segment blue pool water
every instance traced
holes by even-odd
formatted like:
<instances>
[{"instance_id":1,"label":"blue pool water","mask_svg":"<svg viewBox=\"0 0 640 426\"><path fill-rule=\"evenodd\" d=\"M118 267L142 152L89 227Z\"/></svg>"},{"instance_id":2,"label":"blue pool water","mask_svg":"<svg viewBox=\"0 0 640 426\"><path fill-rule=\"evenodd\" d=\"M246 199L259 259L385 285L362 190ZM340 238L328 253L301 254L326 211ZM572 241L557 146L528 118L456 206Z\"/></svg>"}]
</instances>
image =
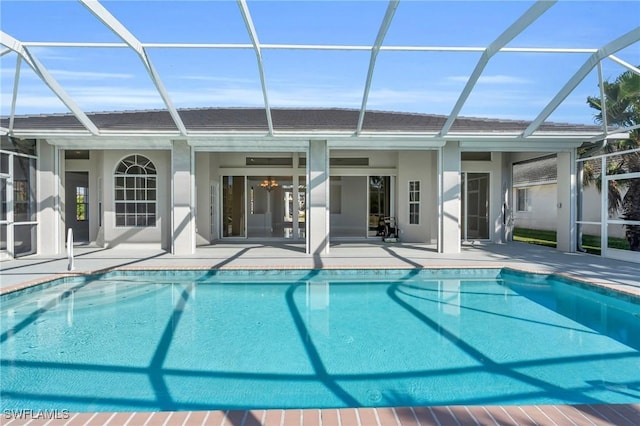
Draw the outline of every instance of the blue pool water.
<instances>
[{"instance_id":1,"label":"blue pool water","mask_svg":"<svg viewBox=\"0 0 640 426\"><path fill-rule=\"evenodd\" d=\"M395 406L466 404L638 403L640 399L640 301L591 291L566 280L507 271L465 270L321 271L177 271L121 272L65 280L1 297L1 409L21 409L87 411L200 410L206 409Z\"/></svg>"}]
</instances>

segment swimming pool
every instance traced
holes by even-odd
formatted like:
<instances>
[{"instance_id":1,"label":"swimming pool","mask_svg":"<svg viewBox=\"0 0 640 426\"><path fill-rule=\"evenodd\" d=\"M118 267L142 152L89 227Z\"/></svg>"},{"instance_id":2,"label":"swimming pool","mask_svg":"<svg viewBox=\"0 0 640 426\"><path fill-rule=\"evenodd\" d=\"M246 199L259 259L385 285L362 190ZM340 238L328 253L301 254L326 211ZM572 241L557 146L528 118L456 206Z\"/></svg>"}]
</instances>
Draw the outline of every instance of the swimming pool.
<instances>
[{"instance_id":1,"label":"swimming pool","mask_svg":"<svg viewBox=\"0 0 640 426\"><path fill-rule=\"evenodd\" d=\"M622 298L593 291L565 279L494 269L417 270L157 271L124 271L67 279L2 296L1 317L1 409L17 409L87 411L202 410L219 409L450 405L562 404L571 403L637 403L640 398L640 301L631 297Z\"/></svg>"}]
</instances>

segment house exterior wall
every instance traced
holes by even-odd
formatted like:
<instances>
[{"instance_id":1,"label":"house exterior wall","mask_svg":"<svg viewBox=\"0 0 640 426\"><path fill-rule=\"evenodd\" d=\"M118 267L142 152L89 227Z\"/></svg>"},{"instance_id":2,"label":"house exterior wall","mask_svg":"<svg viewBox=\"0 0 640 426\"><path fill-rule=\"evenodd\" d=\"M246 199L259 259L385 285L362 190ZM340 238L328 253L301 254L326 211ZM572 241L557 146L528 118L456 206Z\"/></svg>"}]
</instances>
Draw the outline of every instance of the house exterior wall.
<instances>
[{"instance_id":1,"label":"house exterior wall","mask_svg":"<svg viewBox=\"0 0 640 426\"><path fill-rule=\"evenodd\" d=\"M55 254L61 251L60 241L61 225L62 219L60 214L58 193L59 189L58 172L59 163L58 155L55 147L42 140L38 142L38 159L37 163L38 171L38 192L38 253L45 255Z\"/></svg>"},{"instance_id":2,"label":"house exterior wall","mask_svg":"<svg viewBox=\"0 0 640 426\"><path fill-rule=\"evenodd\" d=\"M330 232L331 236L364 237L367 235L367 190L368 180L366 176L339 176L339 181L333 180L329 184L330 212Z\"/></svg>"},{"instance_id":3,"label":"house exterior wall","mask_svg":"<svg viewBox=\"0 0 640 426\"><path fill-rule=\"evenodd\" d=\"M513 218L515 227L532 229L556 231L557 227L557 205L558 199L556 183L549 183L541 185L529 185L516 187L513 191ZM601 195L595 187L589 187L584 189L583 196L583 221L595 222L599 222L601 218ZM520 212L516 210L516 199L517 188L528 188L530 206L529 210ZM609 237L625 238L625 230L623 226L611 226L608 230ZM600 225L582 225L582 233L596 236L600 236Z\"/></svg>"},{"instance_id":4,"label":"house exterior wall","mask_svg":"<svg viewBox=\"0 0 640 426\"><path fill-rule=\"evenodd\" d=\"M442 186L440 199L442 211L440 215L441 225L440 224L441 233L440 238L439 251L443 253L459 253L460 249L461 229L460 225L461 205L461 194L460 175L461 171L460 150L460 143L457 141L448 141L441 151L440 170Z\"/></svg>"},{"instance_id":5,"label":"house exterior wall","mask_svg":"<svg viewBox=\"0 0 640 426\"><path fill-rule=\"evenodd\" d=\"M232 152L200 151L193 153L193 164L189 163L192 148L183 140L180 161L173 158L175 153L168 149L97 149L91 151L89 160L63 160L59 171L90 171L90 239L105 247L133 244L143 244L169 250L180 233L187 232L191 239L184 236L181 252L189 252L192 246L214 242L220 239L219 224L222 204L220 190L221 177L227 175L260 176L264 175L306 177L309 168L311 180L306 179L308 211L315 210L316 220L308 219L308 239L317 238L309 248L317 253L326 251L328 237L339 235L366 237L368 226L367 176L392 176L392 214L397 218L401 242L433 244L438 241L438 230L442 226L441 247L452 252L459 250L461 232L460 173L488 173L490 177L489 230L491 241L501 241L503 233L502 205L504 200L504 178L510 174L506 164L535 155L530 153L505 154L493 151L491 161L460 161L461 148L457 142L449 142L440 155L437 149L393 150L391 143L388 150L330 149L319 141L310 142L307 152L260 151ZM115 227L114 171L119 161L132 154L144 155L156 164L158 176L157 221L155 228ZM253 167L246 164L246 156L292 157L292 167ZM419 224L409 224L409 185L411 181L420 181L420 207ZM327 167L329 158L369 158L369 166L347 167ZM187 218L185 227L171 223L171 215L176 213L175 192L180 192L181 218ZM341 194L331 194L329 176L341 177ZM340 196L341 214L330 213L330 206ZM307 168L298 166L298 156L307 156ZM277 199L272 201L273 212L284 209ZM513 213L519 223L527 219L526 214ZM100 221L98 204L100 197L102 206L102 226L97 226ZM321 177L312 195L314 174ZM49 146L44 155L52 156L56 148ZM183 176L177 184L175 173L178 169ZM438 201L443 200L443 212L439 213ZM191 194L191 181L196 190ZM439 166L443 174L440 179Z\"/></svg>"},{"instance_id":6,"label":"house exterior wall","mask_svg":"<svg viewBox=\"0 0 640 426\"><path fill-rule=\"evenodd\" d=\"M549 184L524 186L514 188L514 195L513 204L514 208L513 215L515 227L543 230L550 230L555 231L557 224L557 209L556 205L557 195L557 186L554 182ZM517 188L526 188L529 202L529 207L527 211L517 211Z\"/></svg>"},{"instance_id":7,"label":"house exterior wall","mask_svg":"<svg viewBox=\"0 0 640 426\"><path fill-rule=\"evenodd\" d=\"M415 151L402 151L398 152L397 205L397 218L400 231L400 237L402 242L423 243L435 243L437 239L438 215L438 201L437 186L438 182L437 159L437 151ZM409 181L420 181L419 224L409 224Z\"/></svg>"},{"instance_id":8,"label":"house exterior wall","mask_svg":"<svg viewBox=\"0 0 640 426\"><path fill-rule=\"evenodd\" d=\"M309 141L309 157L307 160L307 166L309 178L307 188L307 208L308 234L307 239L308 247L307 251L309 254L318 255L329 252L329 151L326 140Z\"/></svg>"},{"instance_id":9,"label":"house exterior wall","mask_svg":"<svg viewBox=\"0 0 640 426\"><path fill-rule=\"evenodd\" d=\"M205 152L195 153L195 185L196 209L195 213L196 227L196 245L209 244L213 238L212 233L211 190L211 153Z\"/></svg>"}]
</instances>

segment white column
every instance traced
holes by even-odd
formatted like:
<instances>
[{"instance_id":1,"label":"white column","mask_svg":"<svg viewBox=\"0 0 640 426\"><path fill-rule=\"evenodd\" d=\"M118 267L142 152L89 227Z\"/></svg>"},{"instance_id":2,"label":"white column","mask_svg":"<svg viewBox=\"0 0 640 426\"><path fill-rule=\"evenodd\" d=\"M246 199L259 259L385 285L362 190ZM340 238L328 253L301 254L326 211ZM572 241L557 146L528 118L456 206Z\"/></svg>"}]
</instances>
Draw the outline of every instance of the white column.
<instances>
[{"instance_id":1,"label":"white column","mask_svg":"<svg viewBox=\"0 0 640 426\"><path fill-rule=\"evenodd\" d=\"M298 158L297 154L294 154L294 173L292 177L292 213L292 239L297 239L299 235L299 206L298 202L299 198L299 177L297 174L295 167L297 166Z\"/></svg>"},{"instance_id":2,"label":"white column","mask_svg":"<svg viewBox=\"0 0 640 426\"><path fill-rule=\"evenodd\" d=\"M575 151L569 152L562 152L557 154L557 249L561 251L572 252L576 252L576 238L575 209L577 185L576 180L576 160Z\"/></svg>"},{"instance_id":3,"label":"white column","mask_svg":"<svg viewBox=\"0 0 640 426\"><path fill-rule=\"evenodd\" d=\"M512 206L512 180L511 171L512 167L511 162L511 153L501 153L501 183L500 206L501 211L500 220L500 235L497 236L496 241L498 242L505 243L512 241L513 235L512 213L514 206Z\"/></svg>"},{"instance_id":4,"label":"white column","mask_svg":"<svg viewBox=\"0 0 640 426\"><path fill-rule=\"evenodd\" d=\"M459 142L455 141L448 141L440 151L439 171L440 175L440 195L439 197L440 205L439 253L460 253L460 216L461 212L460 189L460 149Z\"/></svg>"},{"instance_id":5,"label":"white column","mask_svg":"<svg viewBox=\"0 0 640 426\"><path fill-rule=\"evenodd\" d=\"M309 142L308 168L308 195L307 193L309 231L307 236L308 246L308 254L321 254L329 252L329 155L328 145L326 141L315 141L313 140Z\"/></svg>"},{"instance_id":6,"label":"white column","mask_svg":"<svg viewBox=\"0 0 640 426\"><path fill-rule=\"evenodd\" d=\"M171 190L172 188L172 225L172 254L179 255L193 254L195 251L195 222L193 212L195 204L194 189L193 155L191 147L184 141L173 141L171 162L172 168Z\"/></svg>"},{"instance_id":7,"label":"white column","mask_svg":"<svg viewBox=\"0 0 640 426\"><path fill-rule=\"evenodd\" d=\"M195 220L196 226L196 242L199 244L207 244L212 240L213 229L211 229L211 211L212 207L211 202L211 180L209 162L210 164L210 154L205 152L194 154L195 158L195 169L194 171L197 189L195 194L196 200Z\"/></svg>"},{"instance_id":8,"label":"white column","mask_svg":"<svg viewBox=\"0 0 640 426\"><path fill-rule=\"evenodd\" d=\"M37 188L38 234L38 254L47 255L59 254L64 244L64 236L60 229L61 216L60 214L59 183L59 149L43 140L38 140L38 147Z\"/></svg>"}]
</instances>

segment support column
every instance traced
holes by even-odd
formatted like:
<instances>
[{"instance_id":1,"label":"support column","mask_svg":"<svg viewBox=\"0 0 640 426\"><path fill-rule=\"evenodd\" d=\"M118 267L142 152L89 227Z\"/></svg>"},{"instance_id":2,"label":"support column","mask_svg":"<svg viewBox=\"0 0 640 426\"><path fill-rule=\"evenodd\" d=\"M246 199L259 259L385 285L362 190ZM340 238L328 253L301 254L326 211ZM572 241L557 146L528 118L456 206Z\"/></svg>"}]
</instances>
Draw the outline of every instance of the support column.
<instances>
[{"instance_id":1,"label":"support column","mask_svg":"<svg viewBox=\"0 0 640 426\"><path fill-rule=\"evenodd\" d=\"M179 255L193 254L195 251L195 219L193 213L195 209L194 182L194 173L193 166L194 162L193 153L191 148L186 141L173 141L171 164L172 168L171 187L172 192L171 221L172 230L171 237L172 254Z\"/></svg>"},{"instance_id":2,"label":"support column","mask_svg":"<svg viewBox=\"0 0 640 426\"><path fill-rule=\"evenodd\" d=\"M574 150L570 152L562 152L557 154L557 249L561 251L570 252L576 252L576 241L577 237L575 219L575 211L577 184L576 177L576 152Z\"/></svg>"},{"instance_id":3,"label":"support column","mask_svg":"<svg viewBox=\"0 0 640 426\"><path fill-rule=\"evenodd\" d=\"M52 255L61 253L64 245L65 233L61 232L62 226L61 222L59 190L60 178L59 161L59 151L55 146L51 145L43 140L38 140L37 192L38 196L38 254L45 255Z\"/></svg>"},{"instance_id":4,"label":"support column","mask_svg":"<svg viewBox=\"0 0 640 426\"><path fill-rule=\"evenodd\" d=\"M458 141L448 141L440 151L439 167L440 179L440 192L439 196L440 206L439 253L460 253L460 216L461 212L460 189L460 170L461 166L460 157L460 146Z\"/></svg>"},{"instance_id":5,"label":"support column","mask_svg":"<svg viewBox=\"0 0 640 426\"><path fill-rule=\"evenodd\" d=\"M502 152L501 155L501 187L502 193L500 194L501 218L500 234L496 241L506 243L513 240L513 212L514 206L512 206L512 189L513 185L512 178L512 171L511 154Z\"/></svg>"},{"instance_id":6,"label":"support column","mask_svg":"<svg viewBox=\"0 0 640 426\"><path fill-rule=\"evenodd\" d=\"M307 239L307 253L315 255L329 253L329 153L328 146L326 141L317 141L313 140L309 142L308 169L308 219L309 223Z\"/></svg>"},{"instance_id":7,"label":"support column","mask_svg":"<svg viewBox=\"0 0 640 426\"><path fill-rule=\"evenodd\" d=\"M297 239L299 235L299 206L298 202L299 198L299 177L294 171L294 175L292 177L292 239ZM298 163L297 152L294 156L294 164Z\"/></svg>"}]
</instances>

